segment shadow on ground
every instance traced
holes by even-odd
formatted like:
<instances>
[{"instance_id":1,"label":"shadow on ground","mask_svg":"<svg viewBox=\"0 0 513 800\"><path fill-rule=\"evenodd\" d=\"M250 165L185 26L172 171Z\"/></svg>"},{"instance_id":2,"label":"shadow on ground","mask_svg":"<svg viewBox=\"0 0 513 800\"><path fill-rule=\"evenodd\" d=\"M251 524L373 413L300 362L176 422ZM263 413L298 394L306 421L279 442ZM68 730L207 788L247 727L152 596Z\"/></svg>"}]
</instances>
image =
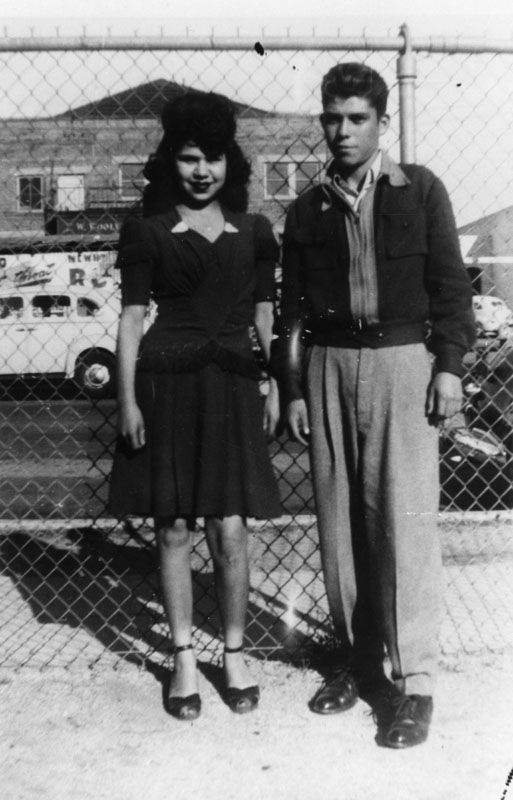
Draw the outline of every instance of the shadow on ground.
<instances>
[{"instance_id":1,"label":"shadow on ground","mask_svg":"<svg viewBox=\"0 0 513 800\"><path fill-rule=\"evenodd\" d=\"M85 631L116 657L145 667L158 676L171 655L171 645L159 591L156 552L152 538L147 540L132 529L108 533L86 527L37 535L19 531L5 537L2 543L2 575L8 576L30 608L33 619L39 626L56 625ZM248 650L258 658L275 658L286 661L308 657L311 661L314 648L309 636L299 630L325 630L309 613L296 612L297 627L291 627L283 620L287 605L280 597L278 584L272 583L265 588L260 584L252 587L246 634ZM193 555L194 610L195 644L206 676L215 684L219 682L214 664L222 646L219 640L221 627L210 564L201 556L201 546ZM73 664L74 650L70 648L69 666Z\"/></svg>"}]
</instances>

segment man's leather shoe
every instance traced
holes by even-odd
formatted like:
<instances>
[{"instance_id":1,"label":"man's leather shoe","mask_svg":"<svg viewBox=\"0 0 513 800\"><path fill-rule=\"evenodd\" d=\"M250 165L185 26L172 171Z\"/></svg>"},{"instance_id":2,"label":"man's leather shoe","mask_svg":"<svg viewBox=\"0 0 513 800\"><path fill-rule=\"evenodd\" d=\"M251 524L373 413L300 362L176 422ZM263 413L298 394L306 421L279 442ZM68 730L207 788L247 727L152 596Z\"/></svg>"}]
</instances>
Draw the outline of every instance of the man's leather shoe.
<instances>
[{"instance_id":1,"label":"man's leather shoe","mask_svg":"<svg viewBox=\"0 0 513 800\"><path fill-rule=\"evenodd\" d=\"M342 712L347 710L354 706L358 698L358 690L353 676L348 668L342 668L333 672L316 693L309 704L310 710L319 714L333 714Z\"/></svg>"},{"instance_id":2,"label":"man's leather shoe","mask_svg":"<svg viewBox=\"0 0 513 800\"><path fill-rule=\"evenodd\" d=\"M420 744L427 739L433 710L433 701L431 696L413 694L392 697L390 704L390 722L378 739L378 743L384 746L396 749L403 749Z\"/></svg>"}]
</instances>

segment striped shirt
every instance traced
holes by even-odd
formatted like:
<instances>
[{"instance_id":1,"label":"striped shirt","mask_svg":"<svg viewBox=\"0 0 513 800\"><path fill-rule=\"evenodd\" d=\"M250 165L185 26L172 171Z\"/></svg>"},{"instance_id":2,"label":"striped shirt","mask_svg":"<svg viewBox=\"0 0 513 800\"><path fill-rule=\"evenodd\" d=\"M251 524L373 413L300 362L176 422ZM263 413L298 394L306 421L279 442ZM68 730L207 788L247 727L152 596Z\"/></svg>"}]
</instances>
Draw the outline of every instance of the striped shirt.
<instances>
[{"instance_id":1,"label":"striped shirt","mask_svg":"<svg viewBox=\"0 0 513 800\"><path fill-rule=\"evenodd\" d=\"M332 198L330 193L336 195L344 204L346 212L343 216L348 240L350 257L349 282L351 301L351 310L354 320L366 324L379 323L378 306L378 289L374 234L374 217L373 212L374 198L377 180L382 172L382 167L386 167L386 158L379 150L376 157L367 171L359 188L356 190L351 187L333 169L327 170L330 180L325 184L328 200L325 208L330 207Z\"/></svg>"}]
</instances>

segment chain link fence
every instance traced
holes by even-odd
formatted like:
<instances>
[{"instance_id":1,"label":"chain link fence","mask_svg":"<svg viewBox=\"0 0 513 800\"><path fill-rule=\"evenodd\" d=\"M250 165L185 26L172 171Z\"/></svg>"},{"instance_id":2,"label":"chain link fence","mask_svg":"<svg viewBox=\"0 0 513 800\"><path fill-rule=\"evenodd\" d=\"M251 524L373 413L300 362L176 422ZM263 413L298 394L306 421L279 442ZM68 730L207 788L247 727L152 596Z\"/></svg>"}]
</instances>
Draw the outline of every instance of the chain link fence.
<instances>
[{"instance_id":1,"label":"chain link fence","mask_svg":"<svg viewBox=\"0 0 513 800\"><path fill-rule=\"evenodd\" d=\"M383 144L398 161L400 120L396 63L402 39L383 40L374 49L365 39L344 49L339 41L289 40L271 44L241 40L157 42L0 40L0 383L2 547L0 665L46 667L113 662L163 663L171 647L159 593L152 521L108 519L105 512L108 478L115 439L116 411L113 395L115 339L119 305L119 281L114 266L119 224L139 204L143 186L142 167L160 139L159 113L164 101L187 88L225 93L239 105L239 141L252 163L250 210L267 215L279 239L288 203L322 175L327 154L318 120L321 76L338 60L363 60L382 73L390 87L391 130ZM474 284L479 341L467 360L464 410L440 439L442 492L440 522L447 586L442 641L444 653L501 650L513 644L512 520L513 431L513 195L508 135L513 124L512 53L442 52L417 46L416 124L418 161L431 167L445 181L454 203L464 257ZM304 653L313 638L330 638L331 631L320 567L307 452L283 437L270 445L283 503L282 519L250 524L251 586L247 645L257 655L291 657ZM200 526L193 557L196 645L213 656L221 646L211 568Z\"/></svg>"}]
</instances>

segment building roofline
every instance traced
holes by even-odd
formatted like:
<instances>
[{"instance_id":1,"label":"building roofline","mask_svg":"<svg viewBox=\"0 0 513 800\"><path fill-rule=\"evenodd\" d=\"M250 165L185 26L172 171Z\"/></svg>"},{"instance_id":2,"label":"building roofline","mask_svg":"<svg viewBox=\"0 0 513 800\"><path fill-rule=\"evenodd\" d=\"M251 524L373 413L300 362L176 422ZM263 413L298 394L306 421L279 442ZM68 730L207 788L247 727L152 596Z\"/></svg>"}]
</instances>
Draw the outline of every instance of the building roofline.
<instances>
[{"instance_id":1,"label":"building roofline","mask_svg":"<svg viewBox=\"0 0 513 800\"><path fill-rule=\"evenodd\" d=\"M108 119L159 118L164 104L169 100L186 93L203 94L208 92L164 79L157 79L101 98L92 102L67 110L49 119ZM283 113L275 111L270 111L233 100L239 118L265 118L269 119L296 116L310 117L310 114Z\"/></svg>"}]
</instances>

